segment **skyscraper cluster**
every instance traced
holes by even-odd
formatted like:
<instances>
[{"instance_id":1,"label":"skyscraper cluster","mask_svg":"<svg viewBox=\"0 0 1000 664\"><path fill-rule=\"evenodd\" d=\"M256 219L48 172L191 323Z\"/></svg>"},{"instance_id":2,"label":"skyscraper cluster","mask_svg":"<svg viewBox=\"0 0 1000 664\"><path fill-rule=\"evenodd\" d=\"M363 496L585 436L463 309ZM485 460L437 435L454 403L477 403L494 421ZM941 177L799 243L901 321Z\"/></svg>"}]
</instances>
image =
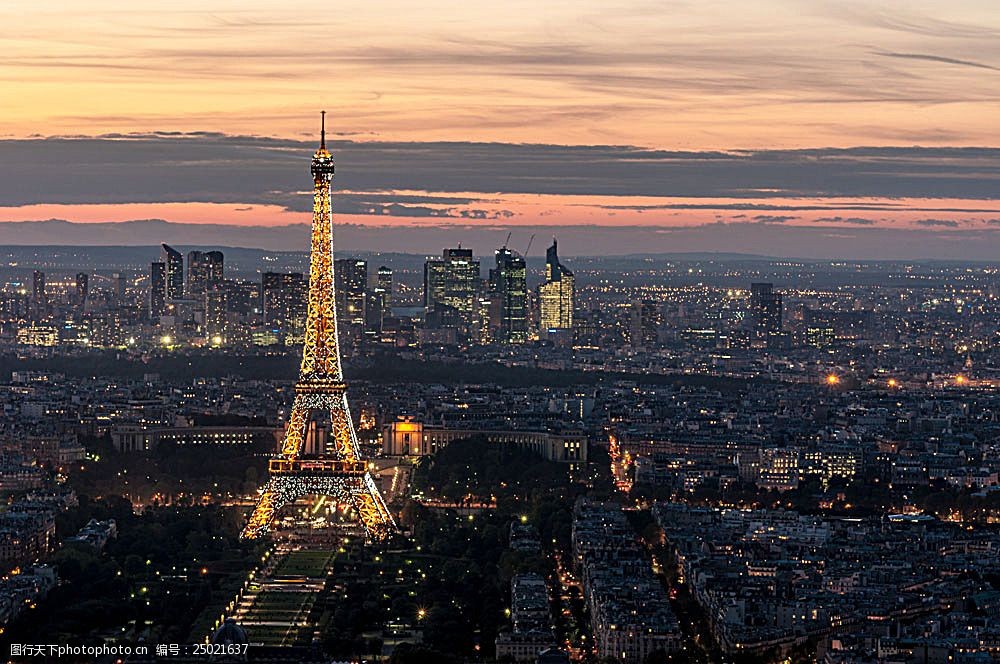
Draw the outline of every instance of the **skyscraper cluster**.
<instances>
[{"instance_id":1,"label":"skyscraper cluster","mask_svg":"<svg viewBox=\"0 0 1000 664\"><path fill-rule=\"evenodd\" d=\"M547 250L542 280L529 288L529 270L524 256L504 244L495 251L487 270L483 268L483 259L466 247L445 248L439 256L424 260L420 301L422 316L409 307L416 303L411 285L396 285L392 268L383 265L370 275L367 259L353 257L332 260L338 334L342 352L348 356L363 354L373 347L419 344L521 345L536 340L573 343L576 329L576 287L574 273L560 261L556 239ZM241 346L294 345L301 342L306 322L309 275L299 272L264 271L258 283L225 277L223 252L192 250L185 254L164 243L158 259L150 266L147 317L162 339L200 339L212 345ZM396 301L395 290L400 287L410 294ZM393 305L402 305L394 314Z\"/></svg>"},{"instance_id":2,"label":"skyscraper cluster","mask_svg":"<svg viewBox=\"0 0 1000 664\"><path fill-rule=\"evenodd\" d=\"M150 265L147 319L159 328L161 339L202 338L212 345L263 345L300 343L305 326L309 276L300 272L264 271L259 282L226 278L224 272L224 254L220 251L191 250L186 256L171 246L162 244L159 258ZM369 288L368 261L350 258L334 260L338 328L345 353L351 355L359 352L366 341L379 340L392 314L393 294L393 270L385 266L379 267L374 288ZM37 273L31 303L36 309L44 299L44 273ZM86 279L77 284L78 298L86 299Z\"/></svg>"},{"instance_id":3,"label":"skyscraper cluster","mask_svg":"<svg viewBox=\"0 0 1000 664\"><path fill-rule=\"evenodd\" d=\"M390 267L380 266L374 287L369 289L368 261L351 258L334 260L334 273L338 330L343 352L348 355L356 355L367 342L380 340L390 318L393 299L393 273ZM262 275L261 290L263 321L270 330L287 342L294 342L301 334L305 325L308 277L300 272L283 273L266 272Z\"/></svg>"},{"instance_id":4,"label":"skyscraper cluster","mask_svg":"<svg viewBox=\"0 0 1000 664\"><path fill-rule=\"evenodd\" d=\"M428 259L424 265L424 305L428 327L436 329L454 328L458 336L464 340L469 339L477 320L479 297L482 287L480 273L480 261L473 258L473 253L471 249L459 247L444 250L441 259Z\"/></svg>"},{"instance_id":5,"label":"skyscraper cluster","mask_svg":"<svg viewBox=\"0 0 1000 664\"><path fill-rule=\"evenodd\" d=\"M471 249L459 247L445 249L441 258L428 259L424 266L425 337L443 342L495 343L501 345L526 343L537 334L543 336L551 331L572 331L575 296L573 273L559 262L556 241L548 250L544 281L538 288L536 298L532 299L527 283L527 265L524 257L505 245L495 251L494 266L490 268L485 279L481 276L481 261L475 258Z\"/></svg>"},{"instance_id":6,"label":"skyscraper cluster","mask_svg":"<svg viewBox=\"0 0 1000 664\"><path fill-rule=\"evenodd\" d=\"M237 327L230 324L234 318L246 317L260 310L259 300L261 289L251 282L224 278L224 254L217 250L206 251L192 250L187 254L186 271L183 253L166 244L162 244L159 261L151 262L148 315L150 322L159 325L164 340L180 337L201 337L214 346L237 340Z\"/></svg>"},{"instance_id":7,"label":"skyscraper cluster","mask_svg":"<svg viewBox=\"0 0 1000 664\"><path fill-rule=\"evenodd\" d=\"M277 331L289 333L301 333L306 315L306 297L308 286L307 280L301 272L288 273L264 272L262 276L261 289L263 322Z\"/></svg>"},{"instance_id":8,"label":"skyscraper cluster","mask_svg":"<svg viewBox=\"0 0 1000 664\"><path fill-rule=\"evenodd\" d=\"M358 353L364 341L366 326L366 313L368 306L368 270L367 261L358 259L339 259L334 261L334 277L338 327L343 351L347 355L353 355Z\"/></svg>"}]
</instances>

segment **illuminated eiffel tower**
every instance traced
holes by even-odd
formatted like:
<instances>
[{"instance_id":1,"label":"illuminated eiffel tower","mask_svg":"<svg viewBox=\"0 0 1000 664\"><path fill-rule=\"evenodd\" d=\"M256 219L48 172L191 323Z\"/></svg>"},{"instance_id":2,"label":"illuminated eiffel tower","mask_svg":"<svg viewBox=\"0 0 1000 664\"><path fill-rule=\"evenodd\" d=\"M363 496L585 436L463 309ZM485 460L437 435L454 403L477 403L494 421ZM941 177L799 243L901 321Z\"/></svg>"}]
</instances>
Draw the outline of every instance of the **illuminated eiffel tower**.
<instances>
[{"instance_id":1,"label":"illuminated eiffel tower","mask_svg":"<svg viewBox=\"0 0 1000 664\"><path fill-rule=\"evenodd\" d=\"M381 541L395 531L395 524L360 452L358 438L349 412L339 350L334 284L331 184L334 173L334 162L325 145L325 110L322 114L321 144L312 159L311 170L314 186L308 306L302 362L286 434L280 454L269 462L269 477L254 511L243 532L243 537L252 539L266 533L278 510L306 495L328 496L354 507L369 537ZM307 428L314 413L322 411L329 413L331 429L326 449L317 455L303 455Z\"/></svg>"}]
</instances>

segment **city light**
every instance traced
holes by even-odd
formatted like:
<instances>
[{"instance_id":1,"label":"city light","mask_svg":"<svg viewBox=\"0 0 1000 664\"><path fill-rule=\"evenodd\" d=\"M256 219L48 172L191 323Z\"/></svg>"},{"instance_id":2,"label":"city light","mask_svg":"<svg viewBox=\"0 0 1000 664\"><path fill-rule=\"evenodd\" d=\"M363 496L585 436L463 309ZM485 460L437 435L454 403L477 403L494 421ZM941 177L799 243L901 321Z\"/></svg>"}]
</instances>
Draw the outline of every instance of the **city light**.
<instances>
[{"instance_id":1,"label":"city light","mask_svg":"<svg viewBox=\"0 0 1000 664\"><path fill-rule=\"evenodd\" d=\"M982 661L995 654L1000 507L1000 371L1000 267L959 254L989 252L984 220L1000 215L997 201L976 200L979 212L955 212L970 184L911 166L921 159L968 179L999 171L1000 151L979 147L950 160L913 146L817 149L793 131L781 153L710 148L699 159L677 158L676 146L574 148L481 142L476 134L414 150L410 139L352 143L345 137L388 118L344 109L346 242L334 233L334 159L326 143L325 112L310 166L313 200L308 249L285 224L301 215L282 165L299 157L302 137L261 131L228 141L192 133L166 108L178 131L96 147L105 139L1 140L15 154L13 195L79 200L82 184L92 199L150 198L150 183L193 204L158 202L166 222L128 224L127 246L99 247L109 225L48 224L75 246L37 244L19 221L0 267L0 346L9 370L0 376L4 573L0 573L0 633L15 646L51 634L68 642L112 645L175 640L221 647L216 660L352 661L406 650L429 661L805 661L867 662L879 655ZM917 170L938 198L917 216L911 183L882 181ZM901 259L934 236L942 237L947 261ZM940 29L960 23L928 8L898 22ZM833 181L843 202L867 187L871 198L849 211L807 199L829 197ZM572 194L563 206L529 191L507 198L510 182ZM156 645L156 659L189 658L188 645ZM80 583L78 559L115 583ZM833 258L866 235L865 259ZM756 192L750 206L720 205L733 191ZM287 20L277 14L255 20L249 37ZM691 250L716 232L731 235L707 253ZM790 241L812 258L774 257ZM50 132L66 110L58 107L37 123ZM639 214L641 241L618 241ZM920 57L908 64L924 73L947 69ZM116 167L113 191L89 190ZM986 77L982 67L950 67L950 74ZM389 225L362 232L364 214ZM879 169L836 172L876 159ZM560 238L534 245L535 231ZM245 129L234 117L226 136ZM579 207L599 201L596 217Z\"/></svg>"}]
</instances>

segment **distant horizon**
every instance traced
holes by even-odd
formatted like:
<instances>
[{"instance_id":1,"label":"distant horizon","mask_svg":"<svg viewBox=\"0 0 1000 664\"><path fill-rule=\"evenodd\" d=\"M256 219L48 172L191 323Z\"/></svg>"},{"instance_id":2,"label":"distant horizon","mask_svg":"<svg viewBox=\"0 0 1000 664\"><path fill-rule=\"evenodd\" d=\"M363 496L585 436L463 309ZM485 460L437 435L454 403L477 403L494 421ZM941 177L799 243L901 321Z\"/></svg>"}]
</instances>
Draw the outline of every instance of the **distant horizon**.
<instances>
[{"instance_id":1,"label":"distant horizon","mask_svg":"<svg viewBox=\"0 0 1000 664\"><path fill-rule=\"evenodd\" d=\"M836 256L826 257L701 249L685 251L634 251L622 253L589 254L564 250L565 245L573 243L564 240L571 234L564 234L561 240L558 231L571 229L552 228L560 245L559 254L565 258L590 260L599 259L661 258L678 260L797 261L808 263L825 263L841 261L872 263L947 263L994 264L1000 262L1000 258L940 257L919 257L903 258ZM48 222L0 222L0 249L15 250L63 250L76 249L127 250L148 249L159 251L160 244L167 244L179 249L211 249L295 255L309 255L308 247L280 249L262 246L227 244L215 242L176 240L152 240L126 244L105 242L92 244L84 243L61 244L57 243L13 242L4 236L5 227L11 224L43 224ZM425 251L411 250L389 250L359 247L334 247L334 254L352 254L393 255L411 257L426 257L439 255L442 250L460 245L472 249L476 257L490 257L495 249L480 250L473 243L458 241ZM529 254L524 254L512 242L510 248L530 260L537 261L544 259L546 248L551 244L553 237L538 237L537 233ZM160 220L137 220L133 222L118 222L122 224L166 224L170 226L186 226ZM267 227L271 230L295 228L308 234L309 224L291 224L281 227ZM63 220L47 220L53 222L83 227L102 226L98 224L71 222ZM400 232L396 227L386 227L393 233ZM188 224L203 229L208 225Z\"/></svg>"}]
</instances>

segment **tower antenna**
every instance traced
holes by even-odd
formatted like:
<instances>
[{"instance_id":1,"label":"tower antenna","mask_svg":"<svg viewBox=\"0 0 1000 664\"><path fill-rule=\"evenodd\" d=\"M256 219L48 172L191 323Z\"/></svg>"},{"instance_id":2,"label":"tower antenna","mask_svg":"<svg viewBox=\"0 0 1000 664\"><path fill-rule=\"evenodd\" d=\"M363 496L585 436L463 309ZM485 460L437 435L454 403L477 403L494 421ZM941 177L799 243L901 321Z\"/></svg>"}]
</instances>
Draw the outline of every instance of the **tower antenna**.
<instances>
[{"instance_id":1,"label":"tower antenna","mask_svg":"<svg viewBox=\"0 0 1000 664\"><path fill-rule=\"evenodd\" d=\"M321 140L320 149L326 149L325 140L325 119L326 111L322 109L321 114Z\"/></svg>"}]
</instances>

